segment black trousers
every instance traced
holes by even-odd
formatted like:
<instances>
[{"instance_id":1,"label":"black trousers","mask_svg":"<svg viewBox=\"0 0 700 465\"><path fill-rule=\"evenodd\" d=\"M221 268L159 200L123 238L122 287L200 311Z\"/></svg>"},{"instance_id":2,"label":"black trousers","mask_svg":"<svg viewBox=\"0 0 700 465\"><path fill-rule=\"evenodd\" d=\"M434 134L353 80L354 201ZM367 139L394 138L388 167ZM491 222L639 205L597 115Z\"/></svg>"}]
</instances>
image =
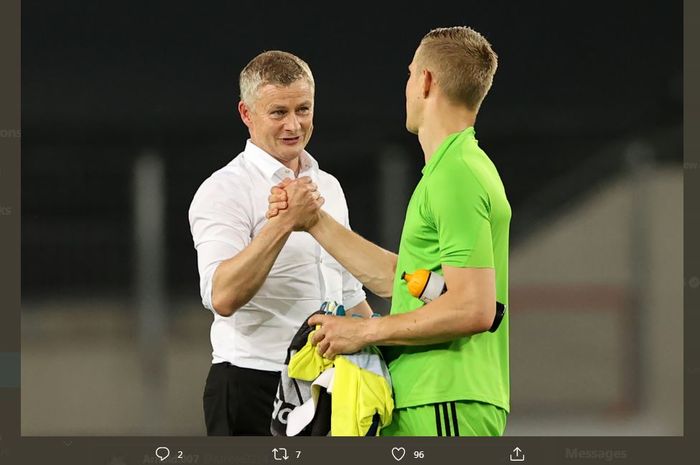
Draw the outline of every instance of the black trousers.
<instances>
[{"instance_id":1,"label":"black trousers","mask_svg":"<svg viewBox=\"0 0 700 465\"><path fill-rule=\"evenodd\" d=\"M218 363L211 366L206 382L203 398L204 415L208 436L223 436L244 435L267 436L271 435L270 429L274 400L280 379L280 373L238 367L228 363Z\"/></svg>"}]
</instances>

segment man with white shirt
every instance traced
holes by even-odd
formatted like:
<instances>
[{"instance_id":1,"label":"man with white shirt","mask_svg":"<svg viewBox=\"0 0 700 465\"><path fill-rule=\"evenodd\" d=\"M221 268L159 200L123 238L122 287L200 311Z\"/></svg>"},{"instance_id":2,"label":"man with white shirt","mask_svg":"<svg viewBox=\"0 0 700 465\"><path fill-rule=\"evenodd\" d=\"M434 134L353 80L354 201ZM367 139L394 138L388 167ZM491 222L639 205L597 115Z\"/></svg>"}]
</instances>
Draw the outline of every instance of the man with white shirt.
<instances>
[{"instance_id":1,"label":"man with white shirt","mask_svg":"<svg viewBox=\"0 0 700 465\"><path fill-rule=\"evenodd\" d=\"M314 81L308 65L296 56L283 51L267 51L256 57L241 71L239 113L250 134L243 152L204 181L195 195L189 210L190 227L197 253L202 303L215 314L211 329L213 361L206 383L203 401L207 435L269 435L275 394L288 345L305 319L327 299L341 303L353 313L371 315L362 286L305 231L310 225L283 215L266 220L269 189L285 178L297 178L294 188L298 191L289 198L311 212L320 208L349 229L348 210L343 192L336 178L318 168L318 163L304 150L313 131Z\"/></svg>"}]
</instances>

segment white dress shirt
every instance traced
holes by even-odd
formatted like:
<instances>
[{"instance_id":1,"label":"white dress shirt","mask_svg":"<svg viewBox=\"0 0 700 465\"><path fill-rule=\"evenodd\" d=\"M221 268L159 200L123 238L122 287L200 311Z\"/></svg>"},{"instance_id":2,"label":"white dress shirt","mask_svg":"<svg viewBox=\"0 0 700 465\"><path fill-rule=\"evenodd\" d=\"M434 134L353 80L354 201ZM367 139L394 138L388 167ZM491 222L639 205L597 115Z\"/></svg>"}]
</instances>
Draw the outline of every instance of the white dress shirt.
<instances>
[{"instance_id":1,"label":"white dress shirt","mask_svg":"<svg viewBox=\"0 0 700 465\"><path fill-rule=\"evenodd\" d=\"M214 311L212 303L212 277L219 263L232 257L243 250L259 232L267 220L265 216L271 187L286 177L294 178L293 172L271 156L248 140L245 150L224 167L215 172L201 184L189 208L189 221L195 247L197 251L200 288L203 305L215 313L210 333L213 352L212 363L229 362L237 366L262 370L281 371L290 340L308 316L319 308L323 300L334 300L349 309L362 302L366 297L360 282L351 275L306 232L292 232L277 258L268 276L255 296L230 317L223 317ZM335 177L319 169L318 164L305 150L300 156L301 165L299 175L312 177L325 201L322 208L337 221L349 228L348 209L342 188Z\"/></svg>"}]
</instances>

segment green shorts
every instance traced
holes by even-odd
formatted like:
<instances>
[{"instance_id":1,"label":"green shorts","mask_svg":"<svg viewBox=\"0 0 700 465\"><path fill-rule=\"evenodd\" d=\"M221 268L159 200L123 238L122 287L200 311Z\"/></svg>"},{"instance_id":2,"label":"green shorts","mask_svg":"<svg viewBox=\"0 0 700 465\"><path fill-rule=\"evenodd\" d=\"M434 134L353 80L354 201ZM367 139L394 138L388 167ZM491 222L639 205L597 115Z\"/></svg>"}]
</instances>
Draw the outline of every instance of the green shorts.
<instances>
[{"instance_id":1,"label":"green shorts","mask_svg":"<svg viewBox=\"0 0 700 465\"><path fill-rule=\"evenodd\" d=\"M475 401L457 401L397 409L393 411L392 423L380 431L380 436L500 436L504 433L507 415L506 411L494 405Z\"/></svg>"}]
</instances>

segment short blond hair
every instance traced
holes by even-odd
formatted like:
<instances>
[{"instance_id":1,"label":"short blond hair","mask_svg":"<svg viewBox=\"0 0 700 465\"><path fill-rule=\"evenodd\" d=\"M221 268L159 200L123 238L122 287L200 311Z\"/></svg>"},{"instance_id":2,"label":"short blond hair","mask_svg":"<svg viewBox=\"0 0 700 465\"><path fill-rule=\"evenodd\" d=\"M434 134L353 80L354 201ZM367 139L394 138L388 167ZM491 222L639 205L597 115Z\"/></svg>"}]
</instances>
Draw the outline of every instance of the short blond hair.
<instances>
[{"instance_id":1,"label":"short blond hair","mask_svg":"<svg viewBox=\"0 0 700 465\"><path fill-rule=\"evenodd\" d=\"M304 79L310 84L313 93L315 86L314 80L310 68L306 62L293 54L283 51L273 50L263 52L252 59L242 70L239 77L240 98L248 106L253 105L257 97L257 93L260 87L269 84L281 86L288 86L300 79Z\"/></svg>"},{"instance_id":2,"label":"short blond hair","mask_svg":"<svg viewBox=\"0 0 700 465\"><path fill-rule=\"evenodd\" d=\"M453 102L463 104L472 111L478 111L483 100L491 87L498 63L498 58L491 45L482 35L469 27L459 26L433 29L422 38L416 58L419 69L430 68L433 72L438 83L448 98Z\"/></svg>"}]
</instances>

